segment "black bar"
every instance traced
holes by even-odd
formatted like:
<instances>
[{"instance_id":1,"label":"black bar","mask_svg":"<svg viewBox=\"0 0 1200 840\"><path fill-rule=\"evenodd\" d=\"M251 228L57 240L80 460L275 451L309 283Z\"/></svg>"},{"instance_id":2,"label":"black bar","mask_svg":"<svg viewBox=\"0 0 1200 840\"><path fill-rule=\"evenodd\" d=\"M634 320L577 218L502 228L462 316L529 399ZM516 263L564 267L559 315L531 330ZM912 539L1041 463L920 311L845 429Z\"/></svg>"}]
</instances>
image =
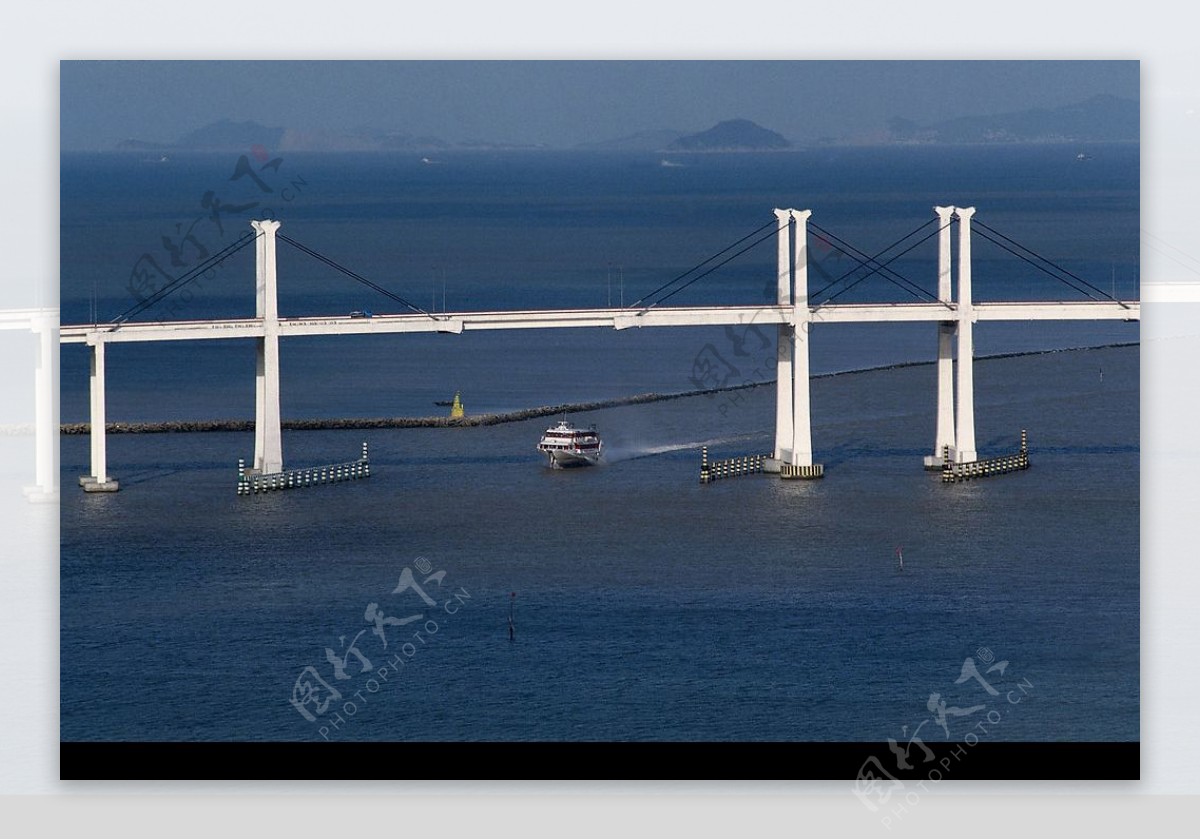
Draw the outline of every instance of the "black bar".
<instances>
[{"instance_id":1,"label":"black bar","mask_svg":"<svg viewBox=\"0 0 1200 840\"><path fill-rule=\"evenodd\" d=\"M613 778L604 774L622 767L622 779L725 780L763 780L777 768L787 768L788 779L813 780L875 778L957 780L1140 780L1140 742L1023 742L929 743L932 759L912 745L905 770L887 743L817 742L314 742L62 742L60 746L60 778L64 780L138 779L209 780L392 779L397 769L420 767L421 779L440 780L495 778L513 779L521 768L546 768L546 774L537 779L594 780Z\"/></svg>"}]
</instances>

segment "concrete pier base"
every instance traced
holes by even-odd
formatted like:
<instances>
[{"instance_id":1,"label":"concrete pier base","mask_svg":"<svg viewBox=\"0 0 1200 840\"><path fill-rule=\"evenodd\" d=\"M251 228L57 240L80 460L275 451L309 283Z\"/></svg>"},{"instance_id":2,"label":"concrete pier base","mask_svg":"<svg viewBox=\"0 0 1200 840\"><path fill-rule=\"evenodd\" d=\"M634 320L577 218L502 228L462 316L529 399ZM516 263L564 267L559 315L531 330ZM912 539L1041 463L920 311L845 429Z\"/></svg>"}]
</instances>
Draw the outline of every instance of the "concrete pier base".
<instances>
[{"instance_id":1,"label":"concrete pier base","mask_svg":"<svg viewBox=\"0 0 1200 840\"><path fill-rule=\"evenodd\" d=\"M28 502L36 504L46 503L51 505L60 501L58 490L50 489L49 490L39 485L32 485L23 488L23 493Z\"/></svg>"},{"instance_id":2,"label":"concrete pier base","mask_svg":"<svg viewBox=\"0 0 1200 840\"><path fill-rule=\"evenodd\" d=\"M80 486L86 490L90 486L105 488L101 490L90 490L87 492L110 492L118 489L119 485L117 479L110 475L105 477L104 480L99 480L93 475L79 476L78 482ZM111 484L111 488L107 487Z\"/></svg>"},{"instance_id":3,"label":"concrete pier base","mask_svg":"<svg viewBox=\"0 0 1200 840\"><path fill-rule=\"evenodd\" d=\"M818 479L823 477L823 464L796 465L784 464L781 469L780 475L781 479Z\"/></svg>"}]
</instances>

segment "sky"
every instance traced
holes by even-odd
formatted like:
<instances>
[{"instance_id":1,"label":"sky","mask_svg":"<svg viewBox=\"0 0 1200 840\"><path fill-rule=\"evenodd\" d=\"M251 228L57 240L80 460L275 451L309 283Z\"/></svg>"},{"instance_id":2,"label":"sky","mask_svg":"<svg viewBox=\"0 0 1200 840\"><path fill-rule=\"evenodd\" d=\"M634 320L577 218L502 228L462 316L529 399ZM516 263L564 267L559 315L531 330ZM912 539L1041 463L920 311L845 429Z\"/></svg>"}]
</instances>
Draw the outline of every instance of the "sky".
<instances>
[{"instance_id":1,"label":"sky","mask_svg":"<svg viewBox=\"0 0 1200 840\"><path fill-rule=\"evenodd\" d=\"M1101 93L1139 100L1140 73L1138 61L239 61L63 61L60 65L61 149L102 151L131 138L166 144L222 118L311 131L343 132L365 127L440 138L449 142L481 141L566 147L654 130L700 131L726 119L748 118L800 144L824 136L859 136L882 130L891 117L902 116L922 124L970 114L989 114L1071 104Z\"/></svg>"}]
</instances>

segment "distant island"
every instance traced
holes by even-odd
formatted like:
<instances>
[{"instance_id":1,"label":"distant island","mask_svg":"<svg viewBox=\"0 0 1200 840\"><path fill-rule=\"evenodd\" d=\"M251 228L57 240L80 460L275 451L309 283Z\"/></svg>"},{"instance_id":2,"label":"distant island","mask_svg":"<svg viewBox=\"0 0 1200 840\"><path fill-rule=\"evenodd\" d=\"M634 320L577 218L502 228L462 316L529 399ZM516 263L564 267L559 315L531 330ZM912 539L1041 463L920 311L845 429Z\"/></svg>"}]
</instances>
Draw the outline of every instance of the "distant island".
<instances>
[{"instance_id":1,"label":"distant island","mask_svg":"<svg viewBox=\"0 0 1200 840\"><path fill-rule=\"evenodd\" d=\"M792 143L778 133L762 127L747 119L733 119L720 122L705 131L692 133L667 129L642 131L616 139L583 143L573 147L580 150L666 152L737 151L766 151L792 148Z\"/></svg>"},{"instance_id":2,"label":"distant island","mask_svg":"<svg viewBox=\"0 0 1200 840\"><path fill-rule=\"evenodd\" d=\"M1083 102L1052 109L1034 109L991 115L966 116L927 125L920 125L906 118L894 117L888 123L887 141L895 143L1034 143L1057 142L1137 142L1140 137L1140 104L1136 101L1105 95L1098 95Z\"/></svg>"},{"instance_id":3,"label":"distant island","mask_svg":"<svg viewBox=\"0 0 1200 840\"><path fill-rule=\"evenodd\" d=\"M1100 94L1082 102L1051 109L1033 109L989 115L969 115L923 125L905 116L894 116L874 130L853 136L811 137L807 146L848 146L906 144L997 144L1067 142L1137 142L1140 137L1140 102ZM280 152L410 151L424 153L457 150L534 150L550 148L540 144L517 144L478 140L451 143L439 137L373 128L333 131L267 126L251 121L237 121L224 119L199 128L170 143L131 139L118 143L115 150L160 153L179 151L236 151L258 146ZM573 150L670 153L786 151L797 148L793 141L746 118L724 120L702 131L688 132L671 129L645 130L606 140L594 140L572 146Z\"/></svg>"},{"instance_id":4,"label":"distant island","mask_svg":"<svg viewBox=\"0 0 1200 840\"><path fill-rule=\"evenodd\" d=\"M440 138L371 128L361 128L346 132L336 132L265 126L253 121L220 120L193 131L173 142L154 142L130 138L117 144L117 151L238 151L257 145L277 151L441 151L453 148L514 148L509 144L481 142L452 144Z\"/></svg>"},{"instance_id":5,"label":"distant island","mask_svg":"<svg viewBox=\"0 0 1200 840\"><path fill-rule=\"evenodd\" d=\"M222 120L197 129L171 143L157 143L136 139L123 140L116 148L121 151L165 152L176 151L223 151L242 150L257 145L279 151L443 151L454 149L539 149L545 146L498 143L480 140L452 144L440 138L363 128L343 133L265 126L252 121ZM613 140L581 144L573 148L581 150L642 151L758 151L790 148L792 144L781 135L743 118L720 122L706 131L691 133L669 130L649 130Z\"/></svg>"},{"instance_id":6,"label":"distant island","mask_svg":"<svg viewBox=\"0 0 1200 840\"><path fill-rule=\"evenodd\" d=\"M767 151L788 149L792 147L792 143L778 133L762 127L749 120L743 119L736 119L721 122L706 131L682 136L673 141L665 150L670 151Z\"/></svg>"}]
</instances>

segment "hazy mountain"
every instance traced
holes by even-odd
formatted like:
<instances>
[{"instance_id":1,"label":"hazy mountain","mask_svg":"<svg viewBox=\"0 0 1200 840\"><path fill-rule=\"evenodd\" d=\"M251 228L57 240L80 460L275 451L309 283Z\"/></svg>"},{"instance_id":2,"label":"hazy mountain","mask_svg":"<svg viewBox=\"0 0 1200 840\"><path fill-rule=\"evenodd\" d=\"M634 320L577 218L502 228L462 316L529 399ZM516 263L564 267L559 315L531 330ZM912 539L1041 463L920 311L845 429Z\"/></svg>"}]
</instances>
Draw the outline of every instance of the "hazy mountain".
<instances>
[{"instance_id":1,"label":"hazy mountain","mask_svg":"<svg viewBox=\"0 0 1200 840\"><path fill-rule=\"evenodd\" d=\"M230 120L221 120L193 131L172 143L161 143L130 139L116 145L119 151L243 151L255 145L260 145L273 151L365 151L388 150L438 150L450 148L451 144L437 137L416 136L399 132L362 128L347 132L328 131L264 126L252 121L239 122ZM467 144L471 148L490 144Z\"/></svg>"},{"instance_id":2,"label":"hazy mountain","mask_svg":"<svg viewBox=\"0 0 1200 840\"><path fill-rule=\"evenodd\" d=\"M256 144L262 145L268 148L279 148L279 142L286 131L281 128L270 128L251 121L237 122L230 120L222 120L191 132L180 139L176 145L182 148L202 150L211 149L244 149Z\"/></svg>"},{"instance_id":3,"label":"hazy mountain","mask_svg":"<svg viewBox=\"0 0 1200 840\"><path fill-rule=\"evenodd\" d=\"M888 139L894 142L944 143L1091 142L1138 141L1140 136L1140 106L1138 102L1107 95L1099 95L1082 102L1053 109L1036 109L992 115L966 116L922 126L904 117L896 117L888 122Z\"/></svg>"},{"instance_id":4,"label":"hazy mountain","mask_svg":"<svg viewBox=\"0 0 1200 840\"><path fill-rule=\"evenodd\" d=\"M669 151L753 151L786 149L791 147L791 143L784 137L749 120L737 119L721 122L708 130L680 137L668 146Z\"/></svg>"},{"instance_id":5,"label":"hazy mountain","mask_svg":"<svg viewBox=\"0 0 1200 840\"><path fill-rule=\"evenodd\" d=\"M924 125L903 116L894 117L872 134L855 137L822 137L818 144L1090 142L1138 141L1141 105L1136 101L1102 94L1082 102L1053 109L1034 109L990 115L968 115ZM479 140L451 143L440 138L372 128L332 131L266 126L252 121L223 120L201 127L170 143L129 139L117 144L117 150L152 152L181 151L245 151L256 144L272 151L442 151L454 149L526 149L545 148L535 144L513 144ZM781 135L744 118L721 122L704 131L689 134L667 129L641 131L610 140L592 141L575 146L579 149L619 151L756 151L790 149L793 145Z\"/></svg>"}]
</instances>

